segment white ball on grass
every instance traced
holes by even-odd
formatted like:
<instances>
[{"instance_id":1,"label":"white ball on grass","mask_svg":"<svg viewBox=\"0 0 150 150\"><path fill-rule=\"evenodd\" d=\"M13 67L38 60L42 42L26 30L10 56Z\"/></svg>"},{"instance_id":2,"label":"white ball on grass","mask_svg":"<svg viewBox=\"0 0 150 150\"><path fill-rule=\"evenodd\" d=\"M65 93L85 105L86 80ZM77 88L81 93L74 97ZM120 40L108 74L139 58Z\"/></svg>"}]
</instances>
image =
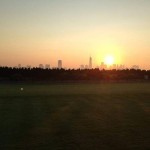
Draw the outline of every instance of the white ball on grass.
<instances>
[{"instance_id":1,"label":"white ball on grass","mask_svg":"<svg viewBox=\"0 0 150 150\"><path fill-rule=\"evenodd\" d=\"M21 88L21 92L22 91L25 89Z\"/></svg>"}]
</instances>

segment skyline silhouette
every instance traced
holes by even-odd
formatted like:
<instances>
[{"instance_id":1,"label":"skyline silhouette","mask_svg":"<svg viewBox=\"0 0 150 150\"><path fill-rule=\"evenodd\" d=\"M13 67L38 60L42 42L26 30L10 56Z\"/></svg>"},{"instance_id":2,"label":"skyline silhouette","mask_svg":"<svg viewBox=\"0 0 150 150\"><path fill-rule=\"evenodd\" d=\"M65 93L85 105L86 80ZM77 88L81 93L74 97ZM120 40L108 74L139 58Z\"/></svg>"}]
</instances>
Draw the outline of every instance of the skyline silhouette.
<instances>
[{"instance_id":1,"label":"skyline silhouette","mask_svg":"<svg viewBox=\"0 0 150 150\"><path fill-rule=\"evenodd\" d=\"M61 69L91 69L110 70L116 69L117 70L132 69L138 70L139 69L144 69L139 67L141 66L137 65L128 66L121 64L116 64L112 62L112 64L109 64L109 61L107 65L107 62L102 62L96 66L91 65L93 64L93 60L91 56L89 58L89 62L84 64L79 65L77 68L68 68L65 66L63 66L63 60L58 60L56 65L55 66L51 66L49 62L49 64L45 64L41 63L39 65L35 66L30 65L30 64L23 66L19 63L18 65L14 66L1 66L0 64L0 67L16 68L33 68L48 69L58 69L56 68ZM150 69L145 69L148 70Z\"/></svg>"}]
</instances>

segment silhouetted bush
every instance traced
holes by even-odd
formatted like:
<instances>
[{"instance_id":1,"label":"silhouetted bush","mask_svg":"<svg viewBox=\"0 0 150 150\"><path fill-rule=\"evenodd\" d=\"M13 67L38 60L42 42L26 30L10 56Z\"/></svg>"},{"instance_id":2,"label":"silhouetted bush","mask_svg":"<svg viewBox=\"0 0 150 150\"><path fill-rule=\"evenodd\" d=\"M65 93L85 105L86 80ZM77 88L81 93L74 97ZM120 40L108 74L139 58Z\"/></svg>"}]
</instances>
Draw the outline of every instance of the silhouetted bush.
<instances>
[{"instance_id":1,"label":"silhouetted bush","mask_svg":"<svg viewBox=\"0 0 150 150\"><path fill-rule=\"evenodd\" d=\"M33 68L29 69L25 68L19 68L4 67L0 67L0 81L45 81L131 81L142 80L140 81L147 80L148 82L150 75L150 70L133 70L135 69L128 70L130 69L122 70L108 70L90 69L92 70L86 69L82 70L78 69L67 69L69 70L61 69L47 69ZM146 79L145 77L146 75Z\"/></svg>"}]
</instances>

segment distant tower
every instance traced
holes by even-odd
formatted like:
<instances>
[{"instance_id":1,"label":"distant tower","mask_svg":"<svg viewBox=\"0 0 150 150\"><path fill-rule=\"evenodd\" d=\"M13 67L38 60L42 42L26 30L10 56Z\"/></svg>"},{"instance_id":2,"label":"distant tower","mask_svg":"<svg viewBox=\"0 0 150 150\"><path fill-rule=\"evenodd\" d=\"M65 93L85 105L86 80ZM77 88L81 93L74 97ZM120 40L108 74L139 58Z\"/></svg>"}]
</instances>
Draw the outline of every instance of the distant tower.
<instances>
[{"instance_id":1,"label":"distant tower","mask_svg":"<svg viewBox=\"0 0 150 150\"><path fill-rule=\"evenodd\" d=\"M62 60L58 60L58 69L62 69Z\"/></svg>"},{"instance_id":2,"label":"distant tower","mask_svg":"<svg viewBox=\"0 0 150 150\"><path fill-rule=\"evenodd\" d=\"M43 64L39 64L39 68L41 69L45 69L44 68Z\"/></svg>"},{"instance_id":3,"label":"distant tower","mask_svg":"<svg viewBox=\"0 0 150 150\"><path fill-rule=\"evenodd\" d=\"M87 65L85 65L85 69L89 69L89 66Z\"/></svg>"},{"instance_id":4,"label":"distant tower","mask_svg":"<svg viewBox=\"0 0 150 150\"><path fill-rule=\"evenodd\" d=\"M92 57L90 57L89 60L89 69L92 69Z\"/></svg>"}]
</instances>

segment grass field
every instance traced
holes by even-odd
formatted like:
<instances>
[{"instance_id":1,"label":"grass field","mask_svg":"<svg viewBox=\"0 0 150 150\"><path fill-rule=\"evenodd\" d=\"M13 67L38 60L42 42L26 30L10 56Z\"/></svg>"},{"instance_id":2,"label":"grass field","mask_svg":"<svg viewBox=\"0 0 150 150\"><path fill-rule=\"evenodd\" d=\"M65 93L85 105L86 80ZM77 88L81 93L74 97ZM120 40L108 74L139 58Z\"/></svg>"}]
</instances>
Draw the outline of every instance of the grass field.
<instances>
[{"instance_id":1,"label":"grass field","mask_svg":"<svg viewBox=\"0 0 150 150\"><path fill-rule=\"evenodd\" d=\"M0 150L76 150L150 150L150 84L142 83L120 83L106 84L53 84L49 85L41 84L43 85L21 84L4 84L0 85ZM23 92L19 89L23 87Z\"/></svg>"}]
</instances>

